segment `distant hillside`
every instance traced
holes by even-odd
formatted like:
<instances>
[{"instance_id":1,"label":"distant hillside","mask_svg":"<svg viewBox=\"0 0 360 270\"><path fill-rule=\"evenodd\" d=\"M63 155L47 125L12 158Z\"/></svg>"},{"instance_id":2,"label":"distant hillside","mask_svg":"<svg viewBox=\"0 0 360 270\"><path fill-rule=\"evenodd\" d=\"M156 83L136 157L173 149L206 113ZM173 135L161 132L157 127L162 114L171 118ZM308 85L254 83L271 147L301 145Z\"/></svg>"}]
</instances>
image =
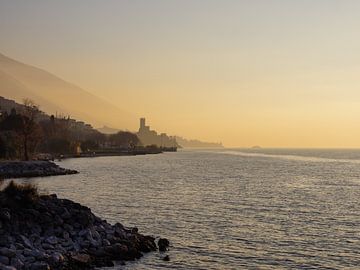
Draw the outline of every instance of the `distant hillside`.
<instances>
[{"instance_id":1,"label":"distant hillside","mask_svg":"<svg viewBox=\"0 0 360 270\"><path fill-rule=\"evenodd\" d=\"M103 128L97 128L98 131L104 134L115 134L119 132L120 130L121 129L116 129L105 126L101 127Z\"/></svg>"},{"instance_id":2,"label":"distant hillside","mask_svg":"<svg viewBox=\"0 0 360 270\"><path fill-rule=\"evenodd\" d=\"M176 140L178 143L180 145L185 148L223 148L223 145L220 143L203 142L198 140L190 140L177 136L176 135Z\"/></svg>"},{"instance_id":3,"label":"distant hillside","mask_svg":"<svg viewBox=\"0 0 360 270\"><path fill-rule=\"evenodd\" d=\"M0 95L20 102L25 98L30 98L40 105L41 109L47 113L51 114L60 113L64 115L69 115L74 118L88 122L96 126L111 125L123 129L129 129L134 128L137 122L135 116L125 112L114 105L96 96L41 69L28 65L22 63L0 54Z\"/></svg>"}]
</instances>

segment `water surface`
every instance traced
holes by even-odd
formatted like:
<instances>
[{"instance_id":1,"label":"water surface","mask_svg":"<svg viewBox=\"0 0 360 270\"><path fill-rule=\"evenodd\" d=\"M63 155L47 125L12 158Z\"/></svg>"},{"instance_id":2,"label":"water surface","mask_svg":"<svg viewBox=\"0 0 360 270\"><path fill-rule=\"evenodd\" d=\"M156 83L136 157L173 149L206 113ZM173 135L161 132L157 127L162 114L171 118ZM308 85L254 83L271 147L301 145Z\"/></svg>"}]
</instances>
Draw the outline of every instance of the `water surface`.
<instances>
[{"instance_id":1,"label":"water surface","mask_svg":"<svg viewBox=\"0 0 360 270\"><path fill-rule=\"evenodd\" d=\"M172 244L169 254L171 262L163 262L159 253L149 254L139 261L122 266L117 269L360 269L360 150L334 150L258 149L254 150L238 149L221 150L189 150L158 155L69 159L59 162L61 166L81 171L78 175L31 179L49 193L57 193L59 197L69 198L91 207L95 213L111 222L119 221L125 225L138 227L140 232L168 238Z\"/></svg>"}]
</instances>

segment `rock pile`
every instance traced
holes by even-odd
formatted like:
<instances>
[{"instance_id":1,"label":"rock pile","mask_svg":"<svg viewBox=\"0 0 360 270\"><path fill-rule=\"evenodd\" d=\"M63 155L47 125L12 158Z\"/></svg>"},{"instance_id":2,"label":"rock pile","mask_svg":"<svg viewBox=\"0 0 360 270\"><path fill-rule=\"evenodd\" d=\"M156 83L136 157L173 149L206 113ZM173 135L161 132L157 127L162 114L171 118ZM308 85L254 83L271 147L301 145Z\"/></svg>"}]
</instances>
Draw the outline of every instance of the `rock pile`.
<instances>
[{"instance_id":1,"label":"rock pile","mask_svg":"<svg viewBox=\"0 0 360 270\"><path fill-rule=\"evenodd\" d=\"M0 178L8 178L31 177L39 177L56 175L60 175L75 174L79 172L73 170L65 169L60 167L56 164L52 162L48 161L0 161Z\"/></svg>"},{"instance_id":2,"label":"rock pile","mask_svg":"<svg viewBox=\"0 0 360 270\"><path fill-rule=\"evenodd\" d=\"M122 261L139 259L145 253L157 250L154 237L141 235L136 228L129 229L118 223L112 225L93 214L90 209L67 199L60 199L55 195L45 195L34 198L27 195L23 192L18 196L10 197L2 192L0 196L0 269L28 269L32 270L53 269L91 269L95 267L114 266L113 261Z\"/></svg>"}]
</instances>

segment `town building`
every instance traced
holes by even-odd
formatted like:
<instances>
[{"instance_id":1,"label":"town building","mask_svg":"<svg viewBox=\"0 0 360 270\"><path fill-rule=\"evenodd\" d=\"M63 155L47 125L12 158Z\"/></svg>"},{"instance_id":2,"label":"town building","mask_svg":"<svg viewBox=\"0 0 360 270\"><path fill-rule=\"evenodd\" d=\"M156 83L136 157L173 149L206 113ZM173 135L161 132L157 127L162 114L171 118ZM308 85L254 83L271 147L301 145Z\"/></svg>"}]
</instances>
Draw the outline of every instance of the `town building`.
<instances>
[{"instance_id":1,"label":"town building","mask_svg":"<svg viewBox=\"0 0 360 270\"><path fill-rule=\"evenodd\" d=\"M155 130L151 130L150 126L146 126L146 119L144 118L140 118L140 126L137 135L144 146L152 145L156 145L159 147L178 147L178 145L176 141L176 138L172 136L169 136L165 133L158 134Z\"/></svg>"}]
</instances>

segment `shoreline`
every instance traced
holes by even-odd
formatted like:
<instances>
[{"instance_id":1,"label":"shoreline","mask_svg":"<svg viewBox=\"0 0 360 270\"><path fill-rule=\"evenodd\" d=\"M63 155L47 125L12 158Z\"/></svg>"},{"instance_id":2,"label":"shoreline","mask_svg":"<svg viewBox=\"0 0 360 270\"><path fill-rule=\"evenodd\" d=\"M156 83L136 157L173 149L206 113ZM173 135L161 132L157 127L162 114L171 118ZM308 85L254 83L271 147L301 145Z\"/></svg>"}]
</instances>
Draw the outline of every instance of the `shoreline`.
<instances>
[{"instance_id":1,"label":"shoreline","mask_svg":"<svg viewBox=\"0 0 360 270\"><path fill-rule=\"evenodd\" d=\"M67 169L61 167L53 162L49 161L0 161L0 179L22 178L39 177L76 174L80 172L75 170Z\"/></svg>"},{"instance_id":2,"label":"shoreline","mask_svg":"<svg viewBox=\"0 0 360 270\"><path fill-rule=\"evenodd\" d=\"M0 160L0 179L30 178L35 177L41 177L54 176L67 175L78 174L79 172L75 170L60 167L55 161L56 160L60 161L64 159L77 158L87 158L119 156L126 156L149 155L161 154L165 152L176 152L178 148L159 148L155 149L143 149L120 151L108 151L88 152L79 154L55 156L50 156L45 159L41 160L20 161L18 160Z\"/></svg>"},{"instance_id":3,"label":"shoreline","mask_svg":"<svg viewBox=\"0 0 360 270\"><path fill-rule=\"evenodd\" d=\"M49 195L38 195L36 190L29 198L27 190L35 188L12 184L7 187L0 192L0 269L17 270L28 269L34 270L47 269L55 270L66 269L93 269L97 267L109 267L138 259L146 253L157 251L165 252L169 244L168 240L140 234L137 228L128 228L119 223L112 225L92 213L91 209L78 203L65 199L59 199L55 194ZM13 197L14 189L17 196Z\"/></svg>"},{"instance_id":4,"label":"shoreline","mask_svg":"<svg viewBox=\"0 0 360 270\"><path fill-rule=\"evenodd\" d=\"M177 148L175 147L162 147L158 148L148 148L128 150L103 150L84 152L79 154L73 155L68 155L64 157L68 157L75 158L78 157L91 157L112 156L129 156L144 155L148 155L161 154L165 152L177 152Z\"/></svg>"}]
</instances>

